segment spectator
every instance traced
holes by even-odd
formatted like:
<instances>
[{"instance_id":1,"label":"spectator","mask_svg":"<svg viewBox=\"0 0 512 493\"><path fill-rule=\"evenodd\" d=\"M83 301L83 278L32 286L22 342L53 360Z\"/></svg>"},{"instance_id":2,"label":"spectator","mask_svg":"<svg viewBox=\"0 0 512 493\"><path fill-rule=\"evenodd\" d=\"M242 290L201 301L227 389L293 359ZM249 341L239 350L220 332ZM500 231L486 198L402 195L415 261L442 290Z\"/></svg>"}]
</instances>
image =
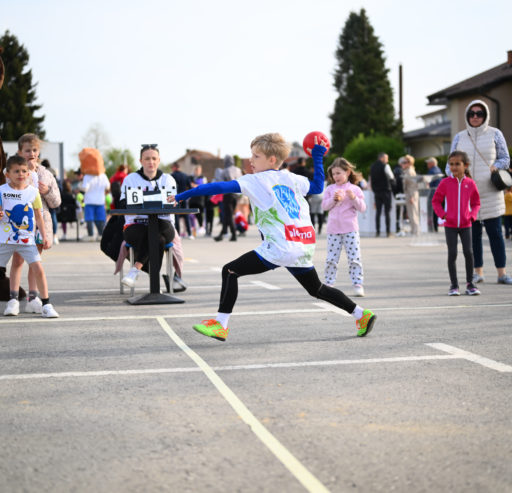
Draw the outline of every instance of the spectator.
<instances>
[{"instance_id":1,"label":"spectator","mask_svg":"<svg viewBox=\"0 0 512 493\"><path fill-rule=\"evenodd\" d=\"M222 202L223 206L222 227L221 233L213 239L216 241L222 241L225 234L227 234L229 228L231 235L230 241L237 241L236 228L235 226L234 215L237 203L238 194L234 193L225 193ZM233 156L227 154L224 159L224 169L221 176L223 181L231 181L241 177L242 173L240 169L235 166L235 162Z\"/></svg>"},{"instance_id":2,"label":"spectator","mask_svg":"<svg viewBox=\"0 0 512 493\"><path fill-rule=\"evenodd\" d=\"M175 180L178 193L182 193L191 188L191 180L189 176L180 170L180 164L176 162L172 166L172 171L171 175ZM186 233L188 235L183 238L194 239L191 231L190 219L188 214L183 214L183 219L185 223ZM180 215L177 215L176 220L176 232L180 235L181 226L180 225ZM178 204L178 207L183 208L189 208L188 201L184 201L183 203Z\"/></svg>"},{"instance_id":3,"label":"spectator","mask_svg":"<svg viewBox=\"0 0 512 493\"><path fill-rule=\"evenodd\" d=\"M477 186L480 196L481 206L477 220L472 224L472 239L474 259L474 283L484 282L483 269L483 255L482 230L485 226L497 272L497 284L503 284L512 285L512 277L506 274L506 256L501 219L505 211L504 191L498 191L491 182L491 172L498 169L508 169L510 164L510 158L505 139L500 130L489 126L490 114L487 104L479 99L468 104L465 113L466 129L456 134L452 143L451 152L458 150L466 152L470 160L470 173ZM447 165L446 172L450 177L449 166Z\"/></svg>"},{"instance_id":4,"label":"spectator","mask_svg":"<svg viewBox=\"0 0 512 493\"><path fill-rule=\"evenodd\" d=\"M76 200L72 193L71 184L69 180L64 180L62 189L61 198L61 204L58 215L58 219L61 224L63 234L61 238L62 242L67 240L67 224L72 223L77 221L77 205Z\"/></svg>"},{"instance_id":5,"label":"spectator","mask_svg":"<svg viewBox=\"0 0 512 493\"><path fill-rule=\"evenodd\" d=\"M415 161L413 156L407 154L398 160L403 169L403 185L405 197L407 214L411 230L411 234L416 237L419 233L419 200L418 185L414 163Z\"/></svg>"},{"instance_id":6,"label":"spectator","mask_svg":"<svg viewBox=\"0 0 512 493\"><path fill-rule=\"evenodd\" d=\"M395 198L396 204L396 230L397 236L402 236L406 233L401 231L402 225L402 220L405 214L405 208L403 204L403 196L404 192L403 185L403 169L400 163L398 161L393 169L394 181L392 185L392 191Z\"/></svg>"},{"instance_id":7,"label":"spectator","mask_svg":"<svg viewBox=\"0 0 512 493\"><path fill-rule=\"evenodd\" d=\"M389 159L385 152L379 153L377 161L372 164L370 171L370 184L375 196L376 218L376 237L380 237L380 218L383 207L384 209L386 233L387 237L391 237L390 224L390 213L392 197L392 185L394 181L394 175L388 163Z\"/></svg>"},{"instance_id":8,"label":"spectator","mask_svg":"<svg viewBox=\"0 0 512 493\"><path fill-rule=\"evenodd\" d=\"M439 168L437 159L434 157L430 157L425 161L428 168L427 175L434 175L429 184L428 207L428 217L429 231L433 231L438 232L438 217L433 209L432 203L432 199L437 188L437 187L443 178L443 171Z\"/></svg>"},{"instance_id":9,"label":"spectator","mask_svg":"<svg viewBox=\"0 0 512 493\"><path fill-rule=\"evenodd\" d=\"M121 186L129 171L129 169L127 164L120 164L115 172L110 179L110 185L117 181Z\"/></svg>"}]
</instances>

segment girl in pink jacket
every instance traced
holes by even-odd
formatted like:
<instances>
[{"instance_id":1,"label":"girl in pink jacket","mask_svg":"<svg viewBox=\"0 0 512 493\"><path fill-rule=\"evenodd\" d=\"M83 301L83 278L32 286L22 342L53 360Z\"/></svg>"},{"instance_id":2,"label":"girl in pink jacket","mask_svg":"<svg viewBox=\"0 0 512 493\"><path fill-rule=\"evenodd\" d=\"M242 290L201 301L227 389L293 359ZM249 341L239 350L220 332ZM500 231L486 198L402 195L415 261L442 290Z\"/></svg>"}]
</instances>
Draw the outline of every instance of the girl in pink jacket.
<instances>
[{"instance_id":1,"label":"girl in pink jacket","mask_svg":"<svg viewBox=\"0 0 512 493\"><path fill-rule=\"evenodd\" d=\"M337 268L343 246L345 247L348 262L349 274L353 287L356 296L364 296L363 279L363 269L361 259L359 229L357 212L364 212L366 208L363 194L360 188L356 185L357 179L354 173L355 167L349 162L343 158L337 158L327 170L329 183L331 183L325 190L321 208L329 212L327 223L327 255L325 269L325 284L332 287L336 280Z\"/></svg>"},{"instance_id":2,"label":"girl in pink jacket","mask_svg":"<svg viewBox=\"0 0 512 493\"><path fill-rule=\"evenodd\" d=\"M465 260L467 286L465 291L467 295L479 295L480 291L472 283L473 271L473 253L472 248L471 225L476 219L480 204L480 200L477 186L471 178L468 168L469 164L469 159L466 153L462 151L454 151L449 155L448 162L452 176L442 179L432 199L432 206L437 216L444 221L445 236L448 249L448 268L451 284L448 294L450 296L460 296L457 277L456 266L458 236L460 236Z\"/></svg>"}]
</instances>

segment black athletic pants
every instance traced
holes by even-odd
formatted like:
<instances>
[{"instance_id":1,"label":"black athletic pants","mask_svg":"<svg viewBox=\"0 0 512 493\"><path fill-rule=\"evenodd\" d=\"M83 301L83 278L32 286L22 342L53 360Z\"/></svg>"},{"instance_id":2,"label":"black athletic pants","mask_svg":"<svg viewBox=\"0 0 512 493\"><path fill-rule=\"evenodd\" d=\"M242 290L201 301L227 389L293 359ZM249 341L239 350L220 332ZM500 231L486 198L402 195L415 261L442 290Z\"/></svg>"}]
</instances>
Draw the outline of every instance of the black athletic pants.
<instances>
[{"instance_id":1,"label":"black athletic pants","mask_svg":"<svg viewBox=\"0 0 512 493\"><path fill-rule=\"evenodd\" d=\"M472 234L471 227L465 228L457 228L445 227L445 233L448 250L448 269L450 278L451 286L458 287L458 283L456 265L458 236L460 236L465 259L466 277L466 282L468 283L472 282L474 261L473 259L472 238Z\"/></svg>"},{"instance_id":2,"label":"black athletic pants","mask_svg":"<svg viewBox=\"0 0 512 493\"><path fill-rule=\"evenodd\" d=\"M126 242L134 248L134 260L143 264L147 263L149 256L148 231L147 233L148 224L133 224L129 226L124 230L123 235ZM158 219L159 235L158 239L159 243L159 262L158 269L160 270L165 245L173 240L175 236L175 229L169 221Z\"/></svg>"},{"instance_id":3,"label":"black athletic pants","mask_svg":"<svg viewBox=\"0 0 512 493\"><path fill-rule=\"evenodd\" d=\"M279 267L272 264L263 262L254 250L243 255L237 259L225 265L222 270L222 286L218 311L222 313L232 313L238 294L238 278L242 276L262 273L273 269ZM293 268L287 268L292 274L311 296L328 302L346 311L350 314L354 311L356 304L351 300L341 291L335 288L327 286L321 283L315 268L306 270Z\"/></svg>"}]
</instances>

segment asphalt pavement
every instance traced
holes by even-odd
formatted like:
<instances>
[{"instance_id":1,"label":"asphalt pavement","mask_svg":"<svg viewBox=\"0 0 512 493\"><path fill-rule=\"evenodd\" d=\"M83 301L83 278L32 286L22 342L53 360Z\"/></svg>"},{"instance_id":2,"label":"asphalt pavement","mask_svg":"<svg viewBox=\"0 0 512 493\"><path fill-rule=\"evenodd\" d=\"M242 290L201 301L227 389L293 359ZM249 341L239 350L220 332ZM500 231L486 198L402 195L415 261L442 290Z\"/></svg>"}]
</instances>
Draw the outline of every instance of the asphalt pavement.
<instances>
[{"instance_id":1,"label":"asphalt pavement","mask_svg":"<svg viewBox=\"0 0 512 493\"><path fill-rule=\"evenodd\" d=\"M62 242L42 255L53 303L61 318L46 320L35 314L0 318L0 492L290 492L313 491L349 492L512 492L512 329L512 286L498 285L487 241L484 245L486 283L480 284L481 296L450 297L443 232L415 238L362 238L366 297L354 299L363 307L373 309L378 318L371 335L358 339L353 318L317 299L311 298L284 268L239 280L239 296L226 342L209 339L192 330L192 324L215 315L219 298L221 265L255 247L260 240L253 226L248 235L236 242L217 242L204 237L183 241L186 259L183 276L189 288L178 295L184 304L135 306L125 303L130 294L119 294L119 277L113 275L114 264L94 242ZM343 252L336 286L352 296ZM326 246L325 233L319 237L315 261L322 278ZM149 291L148 275L142 274L135 293ZM464 279L462 250L457 261L461 287ZM512 274L512 241L507 240L509 270Z\"/></svg>"}]
</instances>

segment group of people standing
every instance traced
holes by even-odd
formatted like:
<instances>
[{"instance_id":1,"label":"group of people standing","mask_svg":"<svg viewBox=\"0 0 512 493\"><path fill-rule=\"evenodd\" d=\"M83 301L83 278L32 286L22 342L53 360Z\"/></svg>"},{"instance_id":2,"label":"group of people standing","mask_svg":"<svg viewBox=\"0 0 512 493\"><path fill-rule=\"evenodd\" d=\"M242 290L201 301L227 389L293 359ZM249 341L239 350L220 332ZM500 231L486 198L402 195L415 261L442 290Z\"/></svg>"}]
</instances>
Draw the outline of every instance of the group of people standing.
<instances>
[{"instance_id":1,"label":"group of people standing","mask_svg":"<svg viewBox=\"0 0 512 493\"><path fill-rule=\"evenodd\" d=\"M497 283L502 284L512 284L512 278L506 274L506 254L502 226L502 217L505 213L505 196L503 190L498 190L491 180L491 173L499 169L508 170L510 166L510 158L505 140L501 131L489 125L490 113L487 104L481 100L474 100L465 109L466 129L456 134L453 140L449 157L445 170L447 178L442 179L436 158L430 158L426 161L428 168L427 175L434 175L429 183L430 191L428 200L433 230L438 231L438 222L443 223L449 252L448 266L451 282L449 293L453 295L460 294L455 269L455 262L457 254L457 236L461 238L466 259L467 281L467 294L479 294L479 290L473 285L484 281L482 232L485 227L497 272ZM386 233L390 237L390 214L393 186L395 193L403 193L412 236L419 234L419 202L418 185L413 157L409 155L400 158L394 172L389 167L387 154L380 153L370 172L370 184L375 195L376 217L376 236L380 235L381 213L384 209ZM458 216L454 219L451 215L455 206ZM454 194L457 201L452 201Z\"/></svg>"}]
</instances>

